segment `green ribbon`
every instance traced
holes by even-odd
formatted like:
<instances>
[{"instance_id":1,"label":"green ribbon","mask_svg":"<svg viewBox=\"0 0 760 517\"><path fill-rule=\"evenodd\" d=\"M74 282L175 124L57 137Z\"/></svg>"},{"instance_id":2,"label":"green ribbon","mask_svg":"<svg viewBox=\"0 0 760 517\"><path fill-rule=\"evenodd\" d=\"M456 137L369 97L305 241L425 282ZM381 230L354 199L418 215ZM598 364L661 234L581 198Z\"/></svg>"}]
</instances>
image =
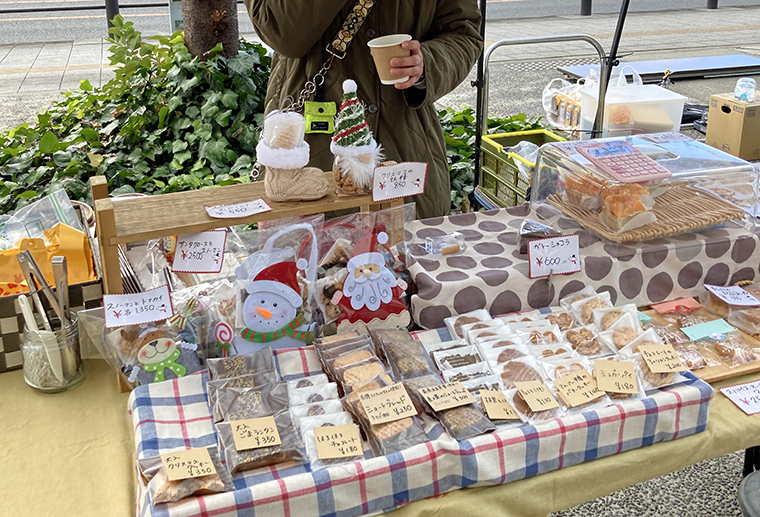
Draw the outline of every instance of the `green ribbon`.
<instances>
[{"instance_id":1,"label":"green ribbon","mask_svg":"<svg viewBox=\"0 0 760 517\"><path fill-rule=\"evenodd\" d=\"M144 365L143 370L150 372L155 371L154 382L161 382L165 380L164 374L164 370L168 368L175 373L177 377L183 377L186 373L186 368L183 366L174 362L180 357L180 350L178 347L171 355L171 356L157 363L153 363Z\"/></svg>"}]
</instances>

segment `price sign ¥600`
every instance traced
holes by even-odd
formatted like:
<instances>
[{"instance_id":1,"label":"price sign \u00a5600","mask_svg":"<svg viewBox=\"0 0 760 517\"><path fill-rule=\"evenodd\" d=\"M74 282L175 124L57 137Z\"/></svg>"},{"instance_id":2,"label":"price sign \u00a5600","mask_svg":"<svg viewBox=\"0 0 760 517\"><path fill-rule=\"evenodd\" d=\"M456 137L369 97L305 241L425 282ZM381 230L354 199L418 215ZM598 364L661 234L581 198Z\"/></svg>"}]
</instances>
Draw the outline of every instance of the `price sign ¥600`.
<instances>
[{"instance_id":1,"label":"price sign \u00a5600","mask_svg":"<svg viewBox=\"0 0 760 517\"><path fill-rule=\"evenodd\" d=\"M528 241L529 269L529 275L531 279L545 277L550 275L569 274L581 271L581 264L579 246L579 239L577 234L553 237Z\"/></svg>"}]
</instances>

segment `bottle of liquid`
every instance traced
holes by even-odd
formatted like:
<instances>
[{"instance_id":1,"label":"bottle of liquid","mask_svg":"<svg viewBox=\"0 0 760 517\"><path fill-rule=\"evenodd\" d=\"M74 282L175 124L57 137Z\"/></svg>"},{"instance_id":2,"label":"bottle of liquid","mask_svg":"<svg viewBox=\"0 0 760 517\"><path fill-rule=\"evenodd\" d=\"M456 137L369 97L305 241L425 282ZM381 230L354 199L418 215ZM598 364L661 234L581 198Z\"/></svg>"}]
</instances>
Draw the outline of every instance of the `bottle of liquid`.
<instances>
[{"instance_id":1,"label":"bottle of liquid","mask_svg":"<svg viewBox=\"0 0 760 517\"><path fill-rule=\"evenodd\" d=\"M755 96L756 82L754 78L743 77L738 80L735 88L734 95L736 100L749 103L754 102Z\"/></svg>"}]
</instances>

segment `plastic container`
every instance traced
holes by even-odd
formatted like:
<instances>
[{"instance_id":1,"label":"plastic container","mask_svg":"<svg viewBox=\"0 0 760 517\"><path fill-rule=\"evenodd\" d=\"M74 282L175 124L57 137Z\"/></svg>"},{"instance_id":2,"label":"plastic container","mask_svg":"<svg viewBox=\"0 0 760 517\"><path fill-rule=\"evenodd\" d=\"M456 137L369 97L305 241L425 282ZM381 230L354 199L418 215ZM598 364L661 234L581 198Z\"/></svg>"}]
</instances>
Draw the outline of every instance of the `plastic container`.
<instances>
[{"instance_id":1,"label":"plastic container","mask_svg":"<svg viewBox=\"0 0 760 517\"><path fill-rule=\"evenodd\" d=\"M656 85L629 85L625 86L609 86L605 101L605 114L603 124L603 137L614 137L679 130L686 97ZM598 88L586 88L581 90L581 139L590 139L598 104Z\"/></svg>"},{"instance_id":2,"label":"plastic container","mask_svg":"<svg viewBox=\"0 0 760 517\"><path fill-rule=\"evenodd\" d=\"M734 96L736 100L743 102L752 103L755 98L756 82L754 78L743 77L738 80L734 92Z\"/></svg>"}]
</instances>

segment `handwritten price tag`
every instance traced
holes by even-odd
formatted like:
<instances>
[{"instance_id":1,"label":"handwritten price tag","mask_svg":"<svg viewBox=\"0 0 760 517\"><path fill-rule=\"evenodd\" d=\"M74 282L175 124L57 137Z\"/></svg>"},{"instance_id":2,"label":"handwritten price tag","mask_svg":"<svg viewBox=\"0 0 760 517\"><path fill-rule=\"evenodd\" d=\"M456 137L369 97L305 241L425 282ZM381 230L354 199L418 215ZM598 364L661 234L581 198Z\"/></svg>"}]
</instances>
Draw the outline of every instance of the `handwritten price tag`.
<instances>
[{"instance_id":1,"label":"handwritten price tag","mask_svg":"<svg viewBox=\"0 0 760 517\"><path fill-rule=\"evenodd\" d=\"M216 470L211 459L207 448L195 448L191 449L163 454L160 456L169 481L173 481L199 477L215 474Z\"/></svg>"},{"instance_id":2,"label":"handwritten price tag","mask_svg":"<svg viewBox=\"0 0 760 517\"><path fill-rule=\"evenodd\" d=\"M226 237L226 230L214 230L199 233L180 235L177 239L176 251L172 270L176 272L197 273L219 273L222 269Z\"/></svg>"},{"instance_id":3,"label":"handwritten price tag","mask_svg":"<svg viewBox=\"0 0 760 517\"><path fill-rule=\"evenodd\" d=\"M687 327L681 329L689 338L690 340L695 341L710 337L718 340L722 340L722 335L726 333L730 333L735 331L735 329L723 319L719 319L710 321Z\"/></svg>"},{"instance_id":4,"label":"handwritten price tag","mask_svg":"<svg viewBox=\"0 0 760 517\"><path fill-rule=\"evenodd\" d=\"M532 240L528 242L529 267L529 275L531 279L545 277L551 274L555 275L576 273L581 270L579 239L577 234L563 236Z\"/></svg>"},{"instance_id":5,"label":"handwritten price tag","mask_svg":"<svg viewBox=\"0 0 760 517\"><path fill-rule=\"evenodd\" d=\"M728 398L738 407L748 415L752 415L760 413L760 381L753 381L751 382L720 388L721 393Z\"/></svg>"},{"instance_id":6,"label":"handwritten price tag","mask_svg":"<svg viewBox=\"0 0 760 517\"><path fill-rule=\"evenodd\" d=\"M760 301L739 286L731 286L725 287L705 284L704 287L720 299L729 305L752 306L760 305Z\"/></svg>"},{"instance_id":7,"label":"handwritten price tag","mask_svg":"<svg viewBox=\"0 0 760 517\"><path fill-rule=\"evenodd\" d=\"M431 406L434 411L441 411L477 402L474 397L460 382L452 382L420 389L419 392Z\"/></svg>"},{"instance_id":8,"label":"handwritten price tag","mask_svg":"<svg viewBox=\"0 0 760 517\"><path fill-rule=\"evenodd\" d=\"M360 393L360 403L364 409L368 417L370 424L375 425L398 420L416 415L416 411L406 390L402 383L396 383L389 386L376 390Z\"/></svg>"},{"instance_id":9,"label":"handwritten price tag","mask_svg":"<svg viewBox=\"0 0 760 517\"><path fill-rule=\"evenodd\" d=\"M488 417L494 420L519 420L520 418L506 399L505 395L501 391L481 389L479 390L481 397L481 402Z\"/></svg>"},{"instance_id":10,"label":"handwritten price tag","mask_svg":"<svg viewBox=\"0 0 760 517\"><path fill-rule=\"evenodd\" d=\"M543 411L559 407L559 404L549 391L540 380L533 381L515 382L515 385L530 408L534 412Z\"/></svg>"},{"instance_id":11,"label":"handwritten price tag","mask_svg":"<svg viewBox=\"0 0 760 517\"><path fill-rule=\"evenodd\" d=\"M684 366L671 345L639 345L638 349L649 368L654 373L668 373L688 370Z\"/></svg>"},{"instance_id":12,"label":"handwritten price tag","mask_svg":"<svg viewBox=\"0 0 760 517\"><path fill-rule=\"evenodd\" d=\"M355 457L362 454L362 446L357 426L354 423L349 425L337 426L317 427L313 428L318 459L328 459L350 457Z\"/></svg>"},{"instance_id":13,"label":"handwritten price tag","mask_svg":"<svg viewBox=\"0 0 760 517\"><path fill-rule=\"evenodd\" d=\"M630 362L611 360L595 359L595 374L599 389L606 392L635 394L638 393L638 382L636 377L634 364Z\"/></svg>"},{"instance_id":14,"label":"handwritten price tag","mask_svg":"<svg viewBox=\"0 0 760 517\"><path fill-rule=\"evenodd\" d=\"M230 421L236 450L240 451L280 445L281 441L273 415L267 417Z\"/></svg>"},{"instance_id":15,"label":"handwritten price tag","mask_svg":"<svg viewBox=\"0 0 760 517\"><path fill-rule=\"evenodd\" d=\"M272 210L271 207L261 198L252 201L234 204L211 206L204 206L205 209L209 216L213 218L227 219L242 218Z\"/></svg>"},{"instance_id":16,"label":"handwritten price tag","mask_svg":"<svg viewBox=\"0 0 760 517\"><path fill-rule=\"evenodd\" d=\"M374 172L372 193L374 202L378 202L407 197L425 193L426 176L428 164L415 162L405 162L394 165L377 167Z\"/></svg>"},{"instance_id":17,"label":"handwritten price tag","mask_svg":"<svg viewBox=\"0 0 760 517\"><path fill-rule=\"evenodd\" d=\"M686 312L701 307L700 303L692 297L689 297L662 303L655 305L651 305L652 309L661 314L679 311Z\"/></svg>"},{"instance_id":18,"label":"handwritten price tag","mask_svg":"<svg viewBox=\"0 0 760 517\"><path fill-rule=\"evenodd\" d=\"M602 397L604 393L598 389L597 383L586 369L582 369L568 375L556 379L554 383L562 400L570 407L580 406L598 399Z\"/></svg>"},{"instance_id":19,"label":"handwritten price tag","mask_svg":"<svg viewBox=\"0 0 760 517\"><path fill-rule=\"evenodd\" d=\"M170 294L167 286L164 285L155 289L141 293L131 294L121 294L103 295L103 303L105 318L105 327L110 328L131 325L139 325L167 319L174 315Z\"/></svg>"}]
</instances>

